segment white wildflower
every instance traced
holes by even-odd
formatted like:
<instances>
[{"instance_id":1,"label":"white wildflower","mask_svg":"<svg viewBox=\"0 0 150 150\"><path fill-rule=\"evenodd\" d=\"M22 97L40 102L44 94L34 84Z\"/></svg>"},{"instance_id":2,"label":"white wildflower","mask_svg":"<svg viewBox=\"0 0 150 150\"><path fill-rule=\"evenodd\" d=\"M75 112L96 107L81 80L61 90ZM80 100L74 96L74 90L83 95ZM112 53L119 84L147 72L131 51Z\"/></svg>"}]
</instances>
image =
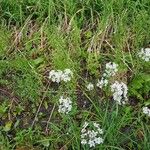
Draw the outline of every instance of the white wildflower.
<instances>
[{"instance_id":1,"label":"white wildflower","mask_svg":"<svg viewBox=\"0 0 150 150\"><path fill-rule=\"evenodd\" d=\"M50 79L54 82L60 83L59 82L61 81L62 71L58 70L59 71L51 70L49 73L49 79Z\"/></svg>"},{"instance_id":2,"label":"white wildflower","mask_svg":"<svg viewBox=\"0 0 150 150\"><path fill-rule=\"evenodd\" d=\"M90 147L95 147L96 144L94 140L89 140L88 143Z\"/></svg>"},{"instance_id":3,"label":"white wildflower","mask_svg":"<svg viewBox=\"0 0 150 150\"><path fill-rule=\"evenodd\" d=\"M85 122L82 128L81 133L81 144L85 145L86 144L90 146L88 147L94 147L98 144L102 144L104 141L102 137L101 138L101 134L103 134L103 131L100 127L100 125L94 122L92 125L91 123L92 127L92 128L89 127L90 123Z\"/></svg>"},{"instance_id":4,"label":"white wildflower","mask_svg":"<svg viewBox=\"0 0 150 150\"><path fill-rule=\"evenodd\" d=\"M90 124L87 122L85 122L83 126L83 128L85 128Z\"/></svg>"},{"instance_id":5,"label":"white wildflower","mask_svg":"<svg viewBox=\"0 0 150 150\"><path fill-rule=\"evenodd\" d=\"M73 72L69 69L65 69L61 77L61 80L65 82L66 82L70 81L73 75Z\"/></svg>"},{"instance_id":6,"label":"white wildflower","mask_svg":"<svg viewBox=\"0 0 150 150\"><path fill-rule=\"evenodd\" d=\"M147 107L143 107L143 113L149 116L150 118L150 109Z\"/></svg>"},{"instance_id":7,"label":"white wildflower","mask_svg":"<svg viewBox=\"0 0 150 150\"><path fill-rule=\"evenodd\" d=\"M97 85L96 83L97 87L102 88L103 86L107 86L108 82L108 80L103 78L103 76L101 80L98 80L98 81Z\"/></svg>"},{"instance_id":8,"label":"white wildflower","mask_svg":"<svg viewBox=\"0 0 150 150\"><path fill-rule=\"evenodd\" d=\"M85 145L86 143L87 145L87 141L84 139L82 139L81 142L81 144Z\"/></svg>"},{"instance_id":9,"label":"white wildflower","mask_svg":"<svg viewBox=\"0 0 150 150\"><path fill-rule=\"evenodd\" d=\"M103 129L99 128L97 128L97 129L99 133L99 134L103 134Z\"/></svg>"},{"instance_id":10,"label":"white wildflower","mask_svg":"<svg viewBox=\"0 0 150 150\"><path fill-rule=\"evenodd\" d=\"M65 69L64 72L64 73L69 75L72 76L73 76L73 72L69 69Z\"/></svg>"},{"instance_id":11,"label":"white wildflower","mask_svg":"<svg viewBox=\"0 0 150 150\"><path fill-rule=\"evenodd\" d=\"M140 52L138 54L139 57L147 62L150 61L150 48L144 48L146 49L142 48Z\"/></svg>"},{"instance_id":12,"label":"white wildflower","mask_svg":"<svg viewBox=\"0 0 150 150\"><path fill-rule=\"evenodd\" d=\"M87 132L86 131L86 129L84 128L82 128L81 133Z\"/></svg>"},{"instance_id":13,"label":"white wildflower","mask_svg":"<svg viewBox=\"0 0 150 150\"><path fill-rule=\"evenodd\" d=\"M115 62L110 62L106 64L106 68L105 71L102 76L101 80L98 80L97 87L102 88L103 86L107 86L108 85L108 81L110 77L114 76L118 70L118 64L114 63Z\"/></svg>"},{"instance_id":14,"label":"white wildflower","mask_svg":"<svg viewBox=\"0 0 150 150\"><path fill-rule=\"evenodd\" d=\"M94 122L94 124L93 122L94 127L99 128L100 125L99 124Z\"/></svg>"},{"instance_id":15,"label":"white wildflower","mask_svg":"<svg viewBox=\"0 0 150 150\"><path fill-rule=\"evenodd\" d=\"M94 85L91 83L90 82L87 86L88 91L90 91L94 89Z\"/></svg>"},{"instance_id":16,"label":"white wildflower","mask_svg":"<svg viewBox=\"0 0 150 150\"><path fill-rule=\"evenodd\" d=\"M108 77L114 76L118 70L118 64L114 63L115 62L110 62L106 64L105 74L104 72L103 76Z\"/></svg>"},{"instance_id":17,"label":"white wildflower","mask_svg":"<svg viewBox=\"0 0 150 150\"><path fill-rule=\"evenodd\" d=\"M66 69L63 71L59 70L55 71L56 70L51 70L49 74L49 79L53 80L51 81L54 82L60 83L62 81L66 82L70 81L73 75L73 73L70 69Z\"/></svg>"},{"instance_id":18,"label":"white wildflower","mask_svg":"<svg viewBox=\"0 0 150 150\"><path fill-rule=\"evenodd\" d=\"M58 112L62 113L67 114L71 111L72 107L72 100L71 102L70 98L66 97L68 98L64 98L62 95L59 100L59 107Z\"/></svg>"},{"instance_id":19,"label":"white wildflower","mask_svg":"<svg viewBox=\"0 0 150 150\"><path fill-rule=\"evenodd\" d=\"M100 137L96 138L95 137L95 142L96 144L100 144L104 142L104 139Z\"/></svg>"},{"instance_id":20,"label":"white wildflower","mask_svg":"<svg viewBox=\"0 0 150 150\"><path fill-rule=\"evenodd\" d=\"M128 99L127 96L127 89L128 91L127 85L122 82L120 83L117 81L115 81L115 83L111 85L111 90L113 93L113 98L119 105L124 104L125 104Z\"/></svg>"}]
</instances>

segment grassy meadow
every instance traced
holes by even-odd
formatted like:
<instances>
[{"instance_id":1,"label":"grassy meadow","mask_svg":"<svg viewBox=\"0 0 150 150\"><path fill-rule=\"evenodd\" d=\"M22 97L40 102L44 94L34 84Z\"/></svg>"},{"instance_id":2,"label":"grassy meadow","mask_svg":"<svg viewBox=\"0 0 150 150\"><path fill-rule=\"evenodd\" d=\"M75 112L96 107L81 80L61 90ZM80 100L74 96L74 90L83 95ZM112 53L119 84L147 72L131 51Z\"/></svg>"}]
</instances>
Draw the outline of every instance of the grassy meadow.
<instances>
[{"instance_id":1,"label":"grassy meadow","mask_svg":"<svg viewBox=\"0 0 150 150\"><path fill-rule=\"evenodd\" d=\"M0 150L104 150L150 150L150 109L148 114L143 113L143 107L150 108L150 62L145 60L139 56L140 49L150 48L150 0L0 0ZM90 130L93 122L98 123L103 131L102 137L103 142L92 147L88 144L82 144L81 130L85 122L91 123ZM122 82L127 86L127 100L125 104L119 104L115 101L111 86L115 81ZM49 72L52 70L63 70L70 69L72 73L70 82L55 82L49 78ZM97 87L97 82L102 79L106 70L106 63L113 62L119 66L114 76L109 76L107 85L101 88ZM69 112L65 114L58 111L60 107L60 102L59 100L61 96L70 98L71 104ZM87 88L90 82L94 86ZM150 55L147 54L148 59L150 59Z\"/></svg>"}]
</instances>

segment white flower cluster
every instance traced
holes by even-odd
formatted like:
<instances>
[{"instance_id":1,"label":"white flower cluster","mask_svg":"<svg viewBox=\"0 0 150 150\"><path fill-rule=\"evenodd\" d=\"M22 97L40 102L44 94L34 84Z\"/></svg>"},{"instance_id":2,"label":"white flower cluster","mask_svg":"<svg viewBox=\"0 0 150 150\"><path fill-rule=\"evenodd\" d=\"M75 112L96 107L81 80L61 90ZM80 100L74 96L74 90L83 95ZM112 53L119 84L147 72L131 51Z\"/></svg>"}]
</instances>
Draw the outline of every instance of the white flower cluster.
<instances>
[{"instance_id":1,"label":"white flower cluster","mask_svg":"<svg viewBox=\"0 0 150 150\"><path fill-rule=\"evenodd\" d=\"M144 48L146 49L142 48L140 52L138 54L139 57L147 62L150 61L150 48Z\"/></svg>"},{"instance_id":2,"label":"white flower cluster","mask_svg":"<svg viewBox=\"0 0 150 150\"><path fill-rule=\"evenodd\" d=\"M105 79L103 76L101 80L98 80L97 87L102 88L103 86L107 86L108 82L108 79Z\"/></svg>"},{"instance_id":3,"label":"white flower cluster","mask_svg":"<svg viewBox=\"0 0 150 150\"><path fill-rule=\"evenodd\" d=\"M53 80L51 81L54 82L60 83L62 81L66 82L70 81L73 75L73 73L70 69L66 69L63 71L59 70L55 71L56 70L51 70L49 73L49 79Z\"/></svg>"},{"instance_id":4,"label":"white flower cluster","mask_svg":"<svg viewBox=\"0 0 150 150\"><path fill-rule=\"evenodd\" d=\"M99 144L101 144L105 141L104 140L101 136L103 134L103 130L101 129L99 124L95 123L92 124L93 128L91 130L89 127L89 123L87 122L85 122L82 128L81 133L81 144L85 145L89 145L90 147L94 147Z\"/></svg>"},{"instance_id":5,"label":"white flower cluster","mask_svg":"<svg viewBox=\"0 0 150 150\"><path fill-rule=\"evenodd\" d=\"M60 113L67 114L71 111L72 107L72 102L69 97L65 98L62 96L61 96L59 100L59 107L58 112Z\"/></svg>"},{"instance_id":6,"label":"white flower cluster","mask_svg":"<svg viewBox=\"0 0 150 150\"><path fill-rule=\"evenodd\" d=\"M117 64L113 62L114 63L110 62L106 64L105 74L104 72L103 76L107 78L108 78L115 75L118 70L118 64Z\"/></svg>"},{"instance_id":7,"label":"white flower cluster","mask_svg":"<svg viewBox=\"0 0 150 150\"><path fill-rule=\"evenodd\" d=\"M120 83L117 81L115 81L115 83L111 85L111 90L113 93L113 98L119 105L124 104L125 104L128 99L127 96L127 92L128 90L127 85L122 82Z\"/></svg>"},{"instance_id":8,"label":"white flower cluster","mask_svg":"<svg viewBox=\"0 0 150 150\"><path fill-rule=\"evenodd\" d=\"M110 62L106 64L106 68L105 71L102 76L101 80L98 80L97 87L102 88L103 86L107 86L108 82L108 80L110 77L115 75L118 70L118 64L117 64L113 62Z\"/></svg>"},{"instance_id":9,"label":"white flower cluster","mask_svg":"<svg viewBox=\"0 0 150 150\"><path fill-rule=\"evenodd\" d=\"M143 107L143 113L149 116L150 118L150 109L147 107Z\"/></svg>"},{"instance_id":10,"label":"white flower cluster","mask_svg":"<svg viewBox=\"0 0 150 150\"><path fill-rule=\"evenodd\" d=\"M94 89L94 85L91 83L90 82L87 86L87 90L90 91Z\"/></svg>"}]
</instances>

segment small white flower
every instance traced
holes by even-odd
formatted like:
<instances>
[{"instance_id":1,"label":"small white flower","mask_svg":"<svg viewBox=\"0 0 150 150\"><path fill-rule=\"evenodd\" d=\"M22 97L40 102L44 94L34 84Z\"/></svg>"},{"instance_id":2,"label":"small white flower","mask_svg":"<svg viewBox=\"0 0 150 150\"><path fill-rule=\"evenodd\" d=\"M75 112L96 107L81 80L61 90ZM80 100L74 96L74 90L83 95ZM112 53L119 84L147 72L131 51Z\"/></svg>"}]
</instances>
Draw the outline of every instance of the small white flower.
<instances>
[{"instance_id":1,"label":"small white flower","mask_svg":"<svg viewBox=\"0 0 150 150\"><path fill-rule=\"evenodd\" d=\"M60 83L62 81L66 82L70 81L73 76L73 72L69 69L65 69L64 71L59 70L55 71L56 70L51 70L49 73L49 79L53 80L51 81L54 82Z\"/></svg>"},{"instance_id":2,"label":"small white flower","mask_svg":"<svg viewBox=\"0 0 150 150\"><path fill-rule=\"evenodd\" d=\"M113 98L119 105L124 104L125 104L128 99L127 96L127 89L128 91L127 85L122 82L120 83L117 81L115 81L115 83L111 85L111 90L113 93Z\"/></svg>"},{"instance_id":3,"label":"small white flower","mask_svg":"<svg viewBox=\"0 0 150 150\"><path fill-rule=\"evenodd\" d=\"M96 144L100 144L104 142L104 141L105 140L100 137L96 138L95 137L95 142Z\"/></svg>"},{"instance_id":4,"label":"small white flower","mask_svg":"<svg viewBox=\"0 0 150 150\"><path fill-rule=\"evenodd\" d=\"M85 122L82 128L81 133L81 144L85 145L86 144L90 146L88 147L94 147L98 144L104 143L103 142L103 137L102 139L101 134L103 134L103 131L100 127L100 125L94 122L95 123L91 124L93 126L90 126L90 129L89 126L90 124L87 122Z\"/></svg>"},{"instance_id":5,"label":"small white flower","mask_svg":"<svg viewBox=\"0 0 150 150\"><path fill-rule=\"evenodd\" d=\"M59 71L51 70L49 73L49 79L50 79L54 82L60 83L59 82L61 81L62 71L58 70Z\"/></svg>"},{"instance_id":6,"label":"small white flower","mask_svg":"<svg viewBox=\"0 0 150 150\"><path fill-rule=\"evenodd\" d=\"M72 77L73 76L73 72L69 69L65 69L64 72L66 74L70 75Z\"/></svg>"},{"instance_id":7,"label":"small white flower","mask_svg":"<svg viewBox=\"0 0 150 150\"><path fill-rule=\"evenodd\" d=\"M85 122L83 126L83 128L85 128L90 124L87 122Z\"/></svg>"},{"instance_id":8,"label":"small white flower","mask_svg":"<svg viewBox=\"0 0 150 150\"><path fill-rule=\"evenodd\" d=\"M97 128L99 128L100 125L99 124L94 122L93 125Z\"/></svg>"},{"instance_id":9,"label":"small white flower","mask_svg":"<svg viewBox=\"0 0 150 150\"><path fill-rule=\"evenodd\" d=\"M55 70L51 70L49 73L49 78L53 78L51 77L55 74Z\"/></svg>"},{"instance_id":10,"label":"small white flower","mask_svg":"<svg viewBox=\"0 0 150 150\"><path fill-rule=\"evenodd\" d=\"M143 113L149 116L150 118L150 109L147 107L143 107Z\"/></svg>"},{"instance_id":11,"label":"small white flower","mask_svg":"<svg viewBox=\"0 0 150 150\"><path fill-rule=\"evenodd\" d=\"M98 130L99 134L103 134L103 129L98 128Z\"/></svg>"},{"instance_id":12,"label":"small white flower","mask_svg":"<svg viewBox=\"0 0 150 150\"><path fill-rule=\"evenodd\" d=\"M88 140L90 141L88 143L90 147L95 147L96 143L92 140Z\"/></svg>"},{"instance_id":13,"label":"small white flower","mask_svg":"<svg viewBox=\"0 0 150 150\"><path fill-rule=\"evenodd\" d=\"M85 145L86 143L87 145L87 141L84 139L82 139L81 142L81 144Z\"/></svg>"},{"instance_id":14,"label":"small white flower","mask_svg":"<svg viewBox=\"0 0 150 150\"><path fill-rule=\"evenodd\" d=\"M87 89L90 91L94 89L94 85L91 83L90 82L87 86Z\"/></svg>"},{"instance_id":15,"label":"small white flower","mask_svg":"<svg viewBox=\"0 0 150 150\"><path fill-rule=\"evenodd\" d=\"M101 80L98 80L97 87L102 88L103 86L107 86L108 84L108 79L113 76L115 75L118 70L118 64L117 64L113 62L110 62L106 64L106 68L105 71L102 76Z\"/></svg>"},{"instance_id":16,"label":"small white flower","mask_svg":"<svg viewBox=\"0 0 150 150\"><path fill-rule=\"evenodd\" d=\"M90 138L93 138L97 136L98 132L97 132L93 130L88 130L88 134Z\"/></svg>"},{"instance_id":17,"label":"small white flower","mask_svg":"<svg viewBox=\"0 0 150 150\"><path fill-rule=\"evenodd\" d=\"M60 96L59 101L59 103L63 103L64 99L63 96Z\"/></svg>"},{"instance_id":18,"label":"small white flower","mask_svg":"<svg viewBox=\"0 0 150 150\"><path fill-rule=\"evenodd\" d=\"M98 80L97 87L102 88L103 86L107 86L108 82L108 80L103 78L103 76L101 80Z\"/></svg>"},{"instance_id":19,"label":"small white flower","mask_svg":"<svg viewBox=\"0 0 150 150\"><path fill-rule=\"evenodd\" d=\"M88 134L86 131L88 130L85 130L85 132L81 134L81 138L83 138L87 136Z\"/></svg>"},{"instance_id":20,"label":"small white flower","mask_svg":"<svg viewBox=\"0 0 150 150\"><path fill-rule=\"evenodd\" d=\"M146 49L142 48L140 52L138 54L139 57L147 62L150 61L150 48L144 48Z\"/></svg>"},{"instance_id":21,"label":"small white flower","mask_svg":"<svg viewBox=\"0 0 150 150\"><path fill-rule=\"evenodd\" d=\"M87 132L86 131L86 129L84 127L81 131L81 133Z\"/></svg>"},{"instance_id":22,"label":"small white flower","mask_svg":"<svg viewBox=\"0 0 150 150\"><path fill-rule=\"evenodd\" d=\"M118 64L117 64L113 62L110 62L106 64L106 67L104 75L106 77L110 77L115 75L118 70Z\"/></svg>"},{"instance_id":23,"label":"small white flower","mask_svg":"<svg viewBox=\"0 0 150 150\"><path fill-rule=\"evenodd\" d=\"M65 69L61 77L62 81L66 82L70 81L73 76L73 72L69 69Z\"/></svg>"},{"instance_id":24,"label":"small white flower","mask_svg":"<svg viewBox=\"0 0 150 150\"><path fill-rule=\"evenodd\" d=\"M71 77L66 74L62 74L61 79L62 81L67 82L71 80Z\"/></svg>"},{"instance_id":25,"label":"small white flower","mask_svg":"<svg viewBox=\"0 0 150 150\"><path fill-rule=\"evenodd\" d=\"M72 107L72 100L71 102L70 98L66 97L68 98L64 98L62 95L59 100L59 107L58 112L62 113L67 114L71 111Z\"/></svg>"},{"instance_id":26,"label":"small white flower","mask_svg":"<svg viewBox=\"0 0 150 150\"><path fill-rule=\"evenodd\" d=\"M51 70L49 74L49 79L50 79L54 82L55 82L59 83L61 80L62 71L58 70L59 71Z\"/></svg>"}]
</instances>

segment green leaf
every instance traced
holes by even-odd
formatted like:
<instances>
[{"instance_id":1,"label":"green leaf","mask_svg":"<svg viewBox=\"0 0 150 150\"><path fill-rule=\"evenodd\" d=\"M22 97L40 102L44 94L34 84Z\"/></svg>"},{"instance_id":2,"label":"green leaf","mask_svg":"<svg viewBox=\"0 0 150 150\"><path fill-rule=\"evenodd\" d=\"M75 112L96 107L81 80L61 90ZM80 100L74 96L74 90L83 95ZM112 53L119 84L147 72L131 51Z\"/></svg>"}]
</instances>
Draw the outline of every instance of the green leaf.
<instances>
[{"instance_id":1,"label":"green leaf","mask_svg":"<svg viewBox=\"0 0 150 150\"><path fill-rule=\"evenodd\" d=\"M10 131L12 125L12 121L8 121L10 122L6 122L4 129L4 131L8 132L9 131Z\"/></svg>"},{"instance_id":2,"label":"green leaf","mask_svg":"<svg viewBox=\"0 0 150 150\"><path fill-rule=\"evenodd\" d=\"M34 63L36 65L38 65L44 61L45 60L41 57L40 57L36 59L35 58Z\"/></svg>"},{"instance_id":3,"label":"green leaf","mask_svg":"<svg viewBox=\"0 0 150 150\"><path fill-rule=\"evenodd\" d=\"M148 99L148 100L144 102L145 107L146 106L149 106L150 104L150 99Z\"/></svg>"},{"instance_id":4,"label":"green leaf","mask_svg":"<svg viewBox=\"0 0 150 150\"><path fill-rule=\"evenodd\" d=\"M48 109L48 105L47 101L44 101L45 110L46 109Z\"/></svg>"},{"instance_id":5,"label":"green leaf","mask_svg":"<svg viewBox=\"0 0 150 150\"><path fill-rule=\"evenodd\" d=\"M44 139L46 140L41 141L41 144L46 147L47 147L51 144L50 143L48 139Z\"/></svg>"},{"instance_id":6,"label":"green leaf","mask_svg":"<svg viewBox=\"0 0 150 150\"><path fill-rule=\"evenodd\" d=\"M85 34L86 38L91 38L92 36L92 32L91 31L87 31Z\"/></svg>"}]
</instances>

